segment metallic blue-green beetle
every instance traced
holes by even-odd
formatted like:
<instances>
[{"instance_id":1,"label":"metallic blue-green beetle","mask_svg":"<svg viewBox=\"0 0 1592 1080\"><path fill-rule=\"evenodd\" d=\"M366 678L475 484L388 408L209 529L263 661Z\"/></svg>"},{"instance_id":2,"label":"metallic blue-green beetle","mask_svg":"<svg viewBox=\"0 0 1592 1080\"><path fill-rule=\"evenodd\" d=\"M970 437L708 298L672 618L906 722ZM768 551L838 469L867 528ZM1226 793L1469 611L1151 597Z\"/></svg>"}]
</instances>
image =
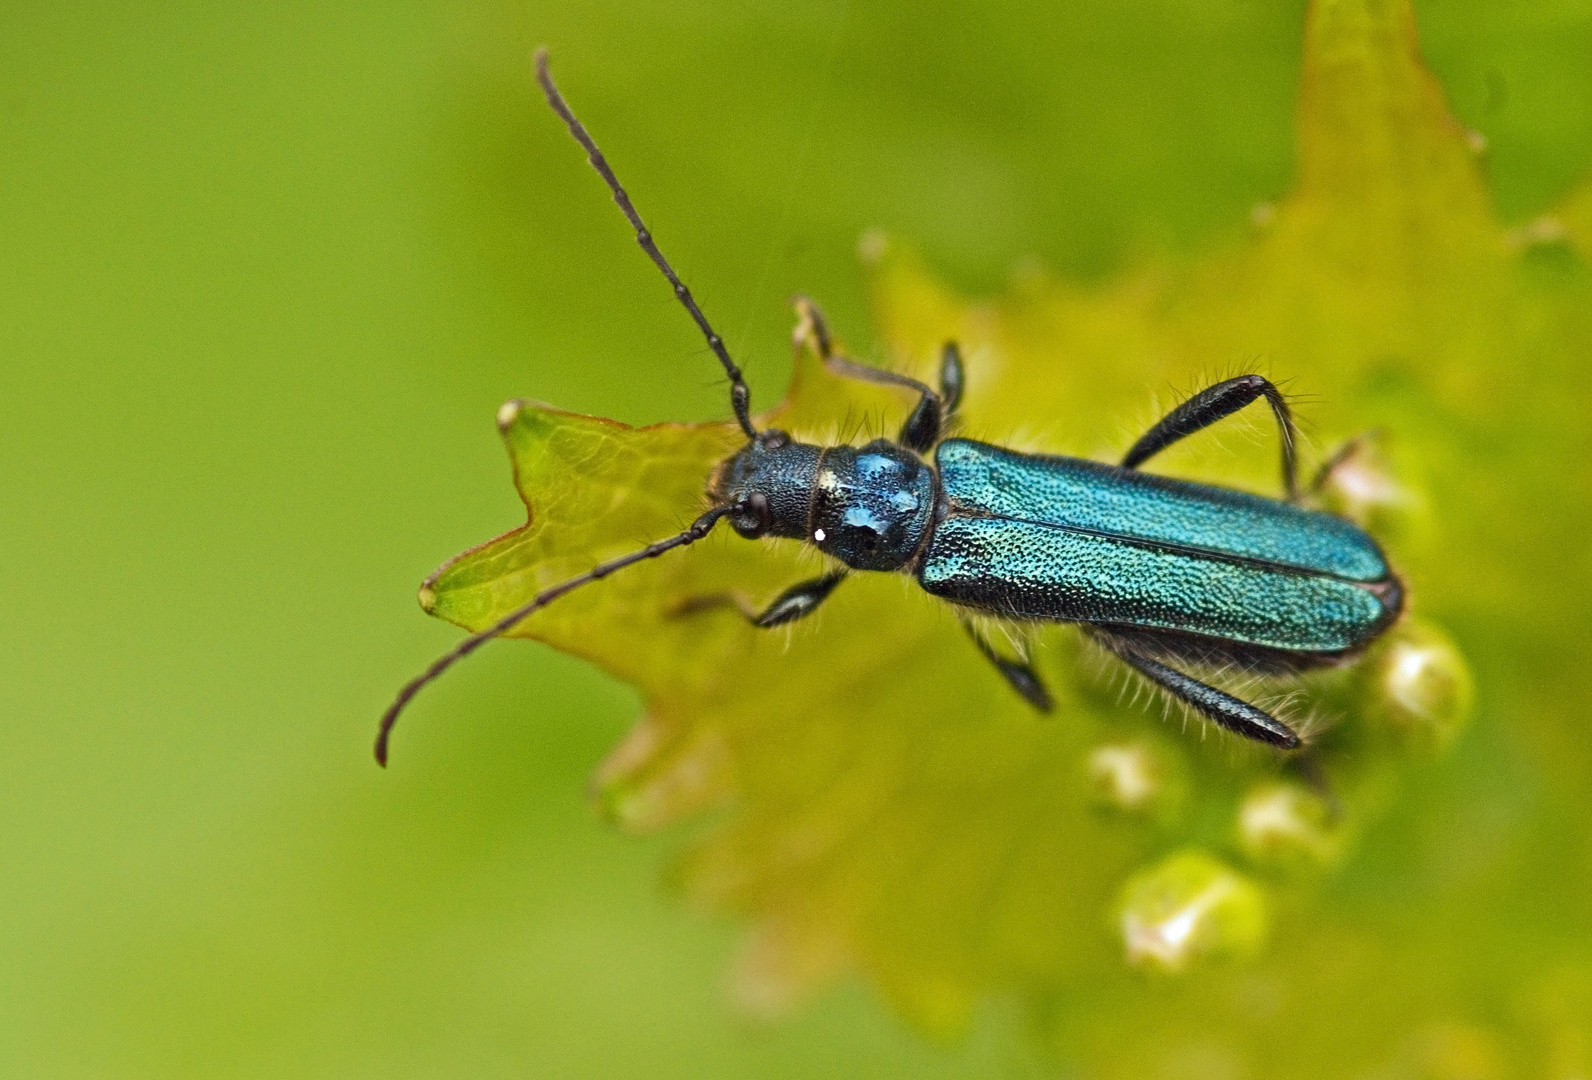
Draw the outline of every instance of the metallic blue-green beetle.
<instances>
[{"instance_id":1,"label":"metallic blue-green beetle","mask_svg":"<svg viewBox=\"0 0 1592 1080\"><path fill-rule=\"evenodd\" d=\"M1300 746L1300 737L1277 717L1180 671L1177 664L1232 666L1248 672L1284 673L1347 660L1386 630L1400 615L1404 591L1374 540L1350 522L1298 506L1293 424L1283 397L1271 382L1254 374L1228 379L1193 396L1158 422L1115 466L1074 458L1025 454L942 435L961 398L962 364L954 342L943 348L939 389L835 356L821 316L809 302L798 302L807 332L829 369L843 376L905 388L919 396L896 441L878 440L863 447L811 445L752 425L749 388L722 342L659 250L598 148L557 91L539 52L538 77L550 103L585 149L649 254L707 339L730 379L732 408L749 443L717 469L707 485L714 506L686 530L545 591L488 629L466 639L403 689L382 720L376 754L384 764L391 727L412 695L458 660L572 589L705 537L723 517L744 537L775 536L807 541L848 568L795 585L751 619L760 628L787 624L814 611L851 571L911 572L924 589L971 614L1025 621L1075 622L1137 671L1211 720L1242 736L1287 749ZM1137 467L1164 448L1264 397L1280 428L1285 501L1145 474ZM1051 699L1035 673L1020 658L1004 656L965 618L972 640L1017 692L1046 712Z\"/></svg>"},{"instance_id":2,"label":"metallic blue-green beetle","mask_svg":"<svg viewBox=\"0 0 1592 1080\"><path fill-rule=\"evenodd\" d=\"M953 344L942 355L942 393L830 356L832 369L912 386L923 396L896 442L879 440L861 448L799 444L776 431L758 433L715 476L710 492L740 534L804 539L853 570L911 572L925 590L971 612L1021 620L1077 623L1138 671L1212 720L1244 736L1286 748L1300 745L1296 732L1264 711L1191 677L1171 663L1222 664L1250 671L1285 672L1345 660L1383 632L1399 614L1403 591L1373 539L1347 521L1286 502L1147 474L1135 467L1158 450L1263 396L1281 421L1285 485L1293 492L1292 424L1279 392L1258 374L1227 380L1184 402L1143 437L1118 467L1074 458L1021 454L982 442L938 437L959 396L960 360ZM843 570L794 586L753 620L760 626L780 625L809 614L845 577ZM1050 698L1029 666L1000 654L964 619L973 640L1018 692L1043 711Z\"/></svg>"}]
</instances>

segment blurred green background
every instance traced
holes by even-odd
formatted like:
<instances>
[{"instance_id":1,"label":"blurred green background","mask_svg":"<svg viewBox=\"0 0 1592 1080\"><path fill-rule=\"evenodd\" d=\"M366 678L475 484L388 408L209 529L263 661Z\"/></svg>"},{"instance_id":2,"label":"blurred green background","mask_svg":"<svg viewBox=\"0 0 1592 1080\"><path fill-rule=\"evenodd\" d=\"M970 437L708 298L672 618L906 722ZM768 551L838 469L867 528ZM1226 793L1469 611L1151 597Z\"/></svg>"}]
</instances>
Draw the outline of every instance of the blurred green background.
<instances>
[{"instance_id":1,"label":"blurred green background","mask_svg":"<svg viewBox=\"0 0 1592 1080\"><path fill-rule=\"evenodd\" d=\"M724 415L715 367L528 76L531 48L550 44L560 80L769 404L788 373L789 294L809 291L863 353L871 340L855 238L871 225L908 239L957 287L987 293L1025 256L1094 279L1146 246L1189 251L1234 229L1288 184L1303 4L1090 1L1076 4L762 4L4 5L0 11L0 539L6 602L0 628L0 1076L925 1076L1028 1071L1013 1019L996 1008L956 1047L925 1044L859 986L841 990L779 1027L751 1026L726 1010L720 983L736 931L686 915L654 883L672 840L618 837L586 809L584 778L638 712L634 693L540 646L490 648L431 692L386 774L369 759L374 720L395 688L458 635L417 611L413 587L441 559L524 519L491 418L501 400L524 395L634 423ZM1417 4L1424 51L1464 122L1486 134L1497 202L1506 219L1526 220L1586 172L1592 154L1592 3Z\"/></svg>"}]
</instances>

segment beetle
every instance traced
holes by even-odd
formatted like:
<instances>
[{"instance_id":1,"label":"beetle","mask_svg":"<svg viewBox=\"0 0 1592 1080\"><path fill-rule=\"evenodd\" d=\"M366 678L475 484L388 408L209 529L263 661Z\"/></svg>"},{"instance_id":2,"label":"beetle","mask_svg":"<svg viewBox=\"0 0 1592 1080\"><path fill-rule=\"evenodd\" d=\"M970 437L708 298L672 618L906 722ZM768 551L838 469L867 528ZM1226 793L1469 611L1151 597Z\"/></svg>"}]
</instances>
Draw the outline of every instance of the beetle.
<instances>
[{"instance_id":1,"label":"beetle","mask_svg":"<svg viewBox=\"0 0 1592 1080\"><path fill-rule=\"evenodd\" d=\"M393 723L416 693L463 657L571 591L704 538L724 519L742 538L779 537L808 542L843 567L789 588L750 620L763 629L791 623L814 612L853 571L910 573L924 590L954 605L974 644L1016 692L1042 713L1051 710L1051 698L1031 665L998 649L973 621L979 615L1026 622L1074 623L1145 678L1216 724L1241 736L1288 751L1303 745L1299 733L1267 711L1191 676L1184 666L1224 666L1262 674L1290 673L1350 660L1389 628L1403 611L1404 589L1375 541L1352 522L1302 506L1296 475L1294 422L1279 388L1258 373L1229 378L1193 395L1162 418L1114 465L1070 457L1029 454L945 434L962 397L963 365L957 344L947 342L941 354L938 388L837 356L822 317L808 301L797 302L805 330L828 369L845 377L898 387L919 397L895 440L879 439L860 447L801 443L782 431L754 427L749 386L724 344L661 251L601 152L554 84L545 49L537 51L536 75L552 109L568 127L729 377L731 408L748 442L714 470L706 485L711 507L684 530L552 587L442 656L402 689L381 720L375 755L384 766ZM1160 451L1261 399L1269 405L1280 435L1283 500L1144 473L1139 467ZM1324 481L1342 453L1328 460L1314 486Z\"/></svg>"}]
</instances>

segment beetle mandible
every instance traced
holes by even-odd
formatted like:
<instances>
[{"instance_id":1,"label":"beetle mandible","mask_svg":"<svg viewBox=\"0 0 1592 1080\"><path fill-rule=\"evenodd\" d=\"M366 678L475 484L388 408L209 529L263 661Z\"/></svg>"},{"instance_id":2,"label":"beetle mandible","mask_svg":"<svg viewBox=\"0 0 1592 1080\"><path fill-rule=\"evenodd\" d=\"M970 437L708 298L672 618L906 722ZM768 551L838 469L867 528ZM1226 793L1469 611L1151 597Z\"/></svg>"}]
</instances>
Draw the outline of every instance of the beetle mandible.
<instances>
[{"instance_id":1,"label":"beetle mandible","mask_svg":"<svg viewBox=\"0 0 1592 1080\"><path fill-rule=\"evenodd\" d=\"M896 438L856 447L812 445L752 424L749 387L727 349L658 247L611 168L552 80L546 50L537 51L537 78L552 108L566 124L728 375L733 413L748 442L707 479L711 507L683 531L549 588L490 627L465 639L403 688L380 721L376 758L385 765L392 726L413 696L453 664L567 593L634 564L700 541L725 518L740 536L805 540L845 567L789 588L750 620L759 628L782 626L809 615L854 571L907 572L928 592L955 605L974 644L1015 690L1039 711L1050 711L1051 699L1035 671L1020 657L1003 655L969 617L980 614L1021 621L1073 623L1151 682L1228 731L1282 749L1298 748L1302 738L1283 720L1182 671L1184 665L1226 665L1257 673L1287 673L1349 660L1390 627L1403 609L1403 588L1375 541L1351 522L1299 505L1293 421L1283 396L1269 380L1255 373L1227 379L1192 396L1156 423L1115 465L1068 457L1024 454L981 442L942 437L961 400L963 365L955 342L943 347L938 388L836 356L821 316L809 302L797 304L823 363L837 375L902 388L919 398ZM1284 500L1146 474L1138 467L1161 450L1262 398L1279 426Z\"/></svg>"}]
</instances>

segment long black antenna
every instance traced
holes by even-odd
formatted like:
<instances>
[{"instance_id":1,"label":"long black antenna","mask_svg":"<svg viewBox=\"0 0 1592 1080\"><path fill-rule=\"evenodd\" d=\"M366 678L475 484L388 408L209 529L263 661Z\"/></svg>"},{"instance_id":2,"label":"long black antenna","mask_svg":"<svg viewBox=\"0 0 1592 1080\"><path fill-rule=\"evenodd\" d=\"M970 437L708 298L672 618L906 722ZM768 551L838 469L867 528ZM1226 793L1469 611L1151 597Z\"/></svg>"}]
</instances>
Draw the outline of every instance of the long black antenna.
<instances>
[{"instance_id":1,"label":"long black antenna","mask_svg":"<svg viewBox=\"0 0 1592 1080\"><path fill-rule=\"evenodd\" d=\"M420 690L443 674L450 667L486 643L504 634L533 613L576 588L602 579L615 571L698 541L708 534L722 517L737 507L733 505L717 507L705 513L683 532L637 551L601 564L586 573L549 588L490 627L467 638L435 661L420 675L405 685L382 717L375 745L375 758L384 768L387 763L389 738L399 715Z\"/></svg>"},{"instance_id":2,"label":"long black antenna","mask_svg":"<svg viewBox=\"0 0 1592 1080\"><path fill-rule=\"evenodd\" d=\"M614 199L636 232L637 241L670 283L676 296L691 315L724 368L731 382L731 403L739 425L749 438L755 440L758 434L750 419L750 392L741 371L732 359L721 337L714 331L696 303L689 289L679 278L656 245L650 233L603 155L583 125L575 116L554 83L549 72L547 49L541 48L535 54L537 77L553 110L564 120L571 133L586 151L590 162L610 188Z\"/></svg>"}]
</instances>

